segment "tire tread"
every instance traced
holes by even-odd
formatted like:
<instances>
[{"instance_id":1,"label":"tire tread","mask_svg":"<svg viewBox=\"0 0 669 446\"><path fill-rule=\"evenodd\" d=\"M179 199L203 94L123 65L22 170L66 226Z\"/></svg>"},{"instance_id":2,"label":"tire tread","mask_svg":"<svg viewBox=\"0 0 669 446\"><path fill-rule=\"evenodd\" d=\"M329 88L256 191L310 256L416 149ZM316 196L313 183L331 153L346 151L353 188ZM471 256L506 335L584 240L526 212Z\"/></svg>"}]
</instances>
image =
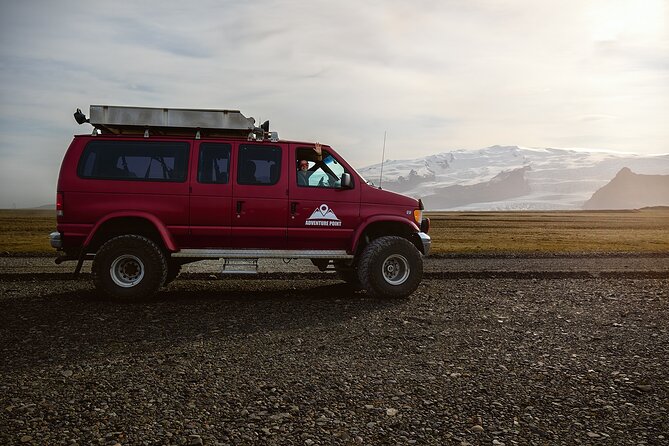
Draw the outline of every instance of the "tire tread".
<instances>
[{"instance_id":1,"label":"tire tread","mask_svg":"<svg viewBox=\"0 0 669 446\"><path fill-rule=\"evenodd\" d=\"M373 240L364 249L360 257L358 264L358 277L363 288L373 297L383 297L400 298L405 297L413 293L420 283L423 274L422 259L419 252L411 242L402 237L396 236L384 236ZM406 282L398 286L392 286L386 283L383 278L378 275L376 270L378 261L382 261L384 251L395 252L399 250L404 251L408 255L407 259L410 263L411 272L409 277Z\"/></svg>"},{"instance_id":2,"label":"tire tread","mask_svg":"<svg viewBox=\"0 0 669 446\"><path fill-rule=\"evenodd\" d=\"M160 247L152 240L144 236L133 234L127 234L108 239L96 253L91 272L96 288L108 296L118 300L131 300L140 297L144 298L152 296L165 282L168 270L167 260ZM141 283L131 288L124 289L110 284L108 276L106 258L119 250L138 250L143 250L146 257L145 267L148 271ZM151 274L151 269L146 265L150 261L156 269L157 274Z\"/></svg>"}]
</instances>

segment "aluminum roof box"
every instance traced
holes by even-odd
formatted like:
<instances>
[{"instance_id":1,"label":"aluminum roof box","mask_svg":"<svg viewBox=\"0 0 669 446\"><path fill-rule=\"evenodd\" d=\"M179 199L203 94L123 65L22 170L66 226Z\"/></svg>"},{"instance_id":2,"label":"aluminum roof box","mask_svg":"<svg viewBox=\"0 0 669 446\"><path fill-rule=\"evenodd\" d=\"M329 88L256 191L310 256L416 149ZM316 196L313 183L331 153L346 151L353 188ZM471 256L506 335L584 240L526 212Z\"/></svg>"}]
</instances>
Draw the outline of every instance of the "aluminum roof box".
<instances>
[{"instance_id":1,"label":"aluminum roof box","mask_svg":"<svg viewBox=\"0 0 669 446\"><path fill-rule=\"evenodd\" d=\"M89 122L104 133L123 134L132 134L143 133L149 129L153 133L170 135L177 134L191 134L201 130L209 134L233 134L246 135L255 129L255 120L244 116L239 110L185 109L171 108L158 108L102 105L90 105Z\"/></svg>"}]
</instances>

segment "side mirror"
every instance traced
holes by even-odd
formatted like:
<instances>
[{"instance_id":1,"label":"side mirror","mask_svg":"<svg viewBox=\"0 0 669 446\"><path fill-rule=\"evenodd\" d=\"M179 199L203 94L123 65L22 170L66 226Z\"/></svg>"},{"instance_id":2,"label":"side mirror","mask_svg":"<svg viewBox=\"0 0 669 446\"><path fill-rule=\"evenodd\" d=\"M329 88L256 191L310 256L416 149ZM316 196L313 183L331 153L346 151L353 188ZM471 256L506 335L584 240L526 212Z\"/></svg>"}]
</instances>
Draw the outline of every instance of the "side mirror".
<instances>
[{"instance_id":1,"label":"side mirror","mask_svg":"<svg viewBox=\"0 0 669 446\"><path fill-rule=\"evenodd\" d=\"M342 173L341 180L341 188L344 189L350 189L352 184L351 175L348 173Z\"/></svg>"}]
</instances>

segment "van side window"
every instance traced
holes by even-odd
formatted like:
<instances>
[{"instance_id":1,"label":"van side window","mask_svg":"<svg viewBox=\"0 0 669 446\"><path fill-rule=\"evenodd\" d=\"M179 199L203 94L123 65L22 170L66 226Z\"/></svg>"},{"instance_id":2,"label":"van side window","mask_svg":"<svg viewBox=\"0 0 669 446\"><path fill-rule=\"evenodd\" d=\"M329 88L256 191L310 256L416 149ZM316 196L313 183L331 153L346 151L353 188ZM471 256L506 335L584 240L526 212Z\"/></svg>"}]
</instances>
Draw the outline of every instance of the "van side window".
<instances>
[{"instance_id":1,"label":"van side window","mask_svg":"<svg viewBox=\"0 0 669 446\"><path fill-rule=\"evenodd\" d=\"M148 141L102 141L90 141L84 150L78 166L78 175L82 178L118 180L174 182L184 182L186 178L189 148L189 143Z\"/></svg>"},{"instance_id":2,"label":"van side window","mask_svg":"<svg viewBox=\"0 0 669 446\"><path fill-rule=\"evenodd\" d=\"M304 187L341 188L341 180L342 174L346 172L343 166L327 150L323 149L321 155L317 155L312 148L298 148L296 152L297 158L296 162L297 174L297 186Z\"/></svg>"},{"instance_id":3,"label":"van side window","mask_svg":"<svg viewBox=\"0 0 669 446\"><path fill-rule=\"evenodd\" d=\"M207 183L224 184L228 183L229 175L231 148L231 144L211 143L201 143L200 148L198 170L198 182L203 183Z\"/></svg>"},{"instance_id":4,"label":"van side window","mask_svg":"<svg viewBox=\"0 0 669 446\"><path fill-rule=\"evenodd\" d=\"M241 185L274 185L279 181L281 169L281 147L248 144L240 145L239 152L237 174L237 183Z\"/></svg>"}]
</instances>

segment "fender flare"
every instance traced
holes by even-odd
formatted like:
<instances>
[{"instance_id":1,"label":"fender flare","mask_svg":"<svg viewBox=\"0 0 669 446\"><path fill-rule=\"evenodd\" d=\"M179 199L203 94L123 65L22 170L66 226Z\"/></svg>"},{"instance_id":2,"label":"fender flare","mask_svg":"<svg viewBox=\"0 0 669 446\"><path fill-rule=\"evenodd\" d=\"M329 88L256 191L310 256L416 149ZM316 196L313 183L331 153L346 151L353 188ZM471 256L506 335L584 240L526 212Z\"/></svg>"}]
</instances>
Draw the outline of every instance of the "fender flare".
<instances>
[{"instance_id":1,"label":"fender flare","mask_svg":"<svg viewBox=\"0 0 669 446\"><path fill-rule=\"evenodd\" d=\"M153 225L159 234L166 249L170 252L175 252L179 250L171 234L160 220L154 215L146 212L138 211L119 211L107 215L103 218L97 221L89 233L82 246L84 249L88 247L97 233L100 227L111 220L119 218L128 218L128 217L144 219Z\"/></svg>"},{"instance_id":2,"label":"fender flare","mask_svg":"<svg viewBox=\"0 0 669 446\"><path fill-rule=\"evenodd\" d=\"M354 255L359 245L360 239L365 230L374 223L383 222L388 222L399 223L404 225L411 229L411 232L417 233L420 232L420 228L413 222L405 218L395 215L376 215L363 220L354 233L352 241L351 251Z\"/></svg>"}]
</instances>

